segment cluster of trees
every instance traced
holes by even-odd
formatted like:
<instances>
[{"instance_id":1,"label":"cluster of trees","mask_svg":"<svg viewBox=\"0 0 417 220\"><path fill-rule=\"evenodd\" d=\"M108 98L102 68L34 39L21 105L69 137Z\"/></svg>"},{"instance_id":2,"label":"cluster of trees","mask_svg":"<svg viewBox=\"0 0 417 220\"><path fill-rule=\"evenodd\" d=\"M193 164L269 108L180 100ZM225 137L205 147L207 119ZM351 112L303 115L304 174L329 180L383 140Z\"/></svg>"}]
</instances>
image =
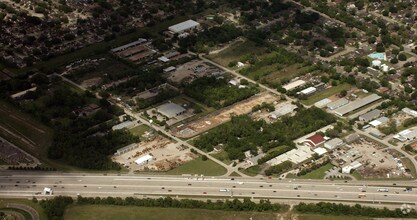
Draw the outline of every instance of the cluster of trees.
<instances>
[{"instance_id":1,"label":"cluster of trees","mask_svg":"<svg viewBox=\"0 0 417 220\"><path fill-rule=\"evenodd\" d=\"M184 91L185 94L211 107L220 108L228 106L242 100L246 99L259 92L259 89L253 86L249 86L245 88L239 88L236 86L230 85L226 79L217 79L214 77L203 77L193 81L192 83L185 86Z\"/></svg>"},{"instance_id":2,"label":"cluster of trees","mask_svg":"<svg viewBox=\"0 0 417 220\"><path fill-rule=\"evenodd\" d=\"M221 125L196 139L194 143L196 147L212 152L214 146L223 144L225 150L228 154L230 159L236 159L243 160L245 157L243 152L249 150L256 151L259 146L265 152L277 146L293 146L293 140L306 134L310 133L335 121L334 117L320 109L314 107L306 109L301 108L293 117L284 116L279 120L271 124L269 124L262 120L256 121L252 120L248 115L233 116L231 121Z\"/></svg>"},{"instance_id":3,"label":"cluster of trees","mask_svg":"<svg viewBox=\"0 0 417 220\"><path fill-rule=\"evenodd\" d=\"M265 171L265 175L270 176L276 174L280 174L284 172L289 170L293 165L293 163L289 161L285 161L277 165L271 166L267 169Z\"/></svg>"},{"instance_id":4,"label":"cluster of trees","mask_svg":"<svg viewBox=\"0 0 417 220\"><path fill-rule=\"evenodd\" d=\"M264 102L261 104L259 104L255 106L252 108L252 112L255 112L260 110L265 109L269 112L271 112L275 110L275 109L274 105L269 103Z\"/></svg>"},{"instance_id":5,"label":"cluster of trees","mask_svg":"<svg viewBox=\"0 0 417 220\"><path fill-rule=\"evenodd\" d=\"M352 206L340 204L333 203L321 202L314 204L307 204L302 202L294 207L297 212L304 213L311 213L329 215L354 216L360 216L376 218L378 217L387 218L417 218L417 212L413 209L407 214L405 214L398 208L394 210L390 210L387 208L380 209L371 207L362 206L358 204Z\"/></svg>"},{"instance_id":6,"label":"cluster of trees","mask_svg":"<svg viewBox=\"0 0 417 220\"><path fill-rule=\"evenodd\" d=\"M224 201L220 200L214 201L209 200L205 201L199 200L184 199L178 200L170 197L154 199L149 198L143 199L138 198L130 197L123 199L119 197L113 198L115 197L99 198L101 197L91 198L87 198L79 196L76 203L80 205L87 204L113 205L124 206L156 207L177 208L200 209L218 210L233 211L251 211L262 212L271 211L275 212L282 211L288 207L280 204L271 204L269 200L262 200L258 203L252 202L249 198L245 198L241 201L237 199Z\"/></svg>"},{"instance_id":7,"label":"cluster of trees","mask_svg":"<svg viewBox=\"0 0 417 220\"><path fill-rule=\"evenodd\" d=\"M297 173L297 176L301 176L305 175L310 172L319 168L323 166L325 166L330 163L330 159L327 158L327 159L323 161L320 163L316 163L308 167L301 170Z\"/></svg>"},{"instance_id":8,"label":"cluster of trees","mask_svg":"<svg viewBox=\"0 0 417 220\"><path fill-rule=\"evenodd\" d=\"M63 217L65 210L67 206L73 204L74 201L73 201L72 197L58 196L56 196L52 198L54 199L42 200L41 199L40 204L43 209L44 209L45 213L47 216L48 220L56 220L63 219Z\"/></svg>"},{"instance_id":9,"label":"cluster of trees","mask_svg":"<svg viewBox=\"0 0 417 220\"><path fill-rule=\"evenodd\" d=\"M216 45L226 43L237 38L242 35L243 31L232 24L224 24L224 25L212 27L201 32L196 35L191 35L187 37L179 39L178 44L181 48L185 48L199 53L208 51L208 48L216 46Z\"/></svg>"}]
</instances>

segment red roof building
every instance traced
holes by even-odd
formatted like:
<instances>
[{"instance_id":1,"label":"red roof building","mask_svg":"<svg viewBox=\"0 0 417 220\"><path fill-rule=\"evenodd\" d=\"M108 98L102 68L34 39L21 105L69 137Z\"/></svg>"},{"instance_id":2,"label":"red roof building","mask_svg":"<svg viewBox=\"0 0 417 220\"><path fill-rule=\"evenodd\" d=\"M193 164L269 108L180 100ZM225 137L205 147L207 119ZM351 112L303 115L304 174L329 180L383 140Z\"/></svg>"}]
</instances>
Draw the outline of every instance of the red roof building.
<instances>
[{"instance_id":1,"label":"red roof building","mask_svg":"<svg viewBox=\"0 0 417 220\"><path fill-rule=\"evenodd\" d=\"M324 137L318 134L316 134L312 136L305 139L307 140L303 141L304 144L314 148L321 144L323 144L325 141Z\"/></svg>"}]
</instances>

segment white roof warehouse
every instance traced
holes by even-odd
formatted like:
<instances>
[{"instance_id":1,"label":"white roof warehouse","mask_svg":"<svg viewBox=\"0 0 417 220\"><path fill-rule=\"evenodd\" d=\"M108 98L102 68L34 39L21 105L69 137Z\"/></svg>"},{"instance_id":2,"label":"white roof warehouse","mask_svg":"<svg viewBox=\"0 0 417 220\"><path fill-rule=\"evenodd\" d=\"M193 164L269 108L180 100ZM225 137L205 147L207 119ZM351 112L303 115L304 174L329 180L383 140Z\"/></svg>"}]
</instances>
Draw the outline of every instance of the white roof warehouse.
<instances>
[{"instance_id":1,"label":"white roof warehouse","mask_svg":"<svg viewBox=\"0 0 417 220\"><path fill-rule=\"evenodd\" d=\"M350 103L335 110L335 114L340 115L338 116L343 116L360 108L376 101L382 98L380 96L376 94L373 94L366 97L359 99L356 100Z\"/></svg>"},{"instance_id":2,"label":"white roof warehouse","mask_svg":"<svg viewBox=\"0 0 417 220\"><path fill-rule=\"evenodd\" d=\"M180 34L186 31L198 28L200 25L199 23L193 20L189 20L173 25L168 28L171 32L176 34Z\"/></svg>"}]
</instances>

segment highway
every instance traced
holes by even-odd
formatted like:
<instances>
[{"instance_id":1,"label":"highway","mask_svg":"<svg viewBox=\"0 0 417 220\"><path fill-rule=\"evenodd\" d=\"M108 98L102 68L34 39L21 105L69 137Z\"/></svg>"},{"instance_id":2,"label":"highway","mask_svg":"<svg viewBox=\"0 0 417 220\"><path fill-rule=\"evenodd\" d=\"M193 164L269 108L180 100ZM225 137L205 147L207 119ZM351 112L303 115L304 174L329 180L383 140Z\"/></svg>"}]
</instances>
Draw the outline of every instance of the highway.
<instances>
[{"instance_id":1,"label":"highway","mask_svg":"<svg viewBox=\"0 0 417 220\"><path fill-rule=\"evenodd\" d=\"M152 196L169 196L174 197L179 196L202 197L206 198L211 197L240 198L247 197L257 199L277 199L308 200L369 203L394 203L398 204L409 203L414 205L417 201L417 189L410 191L404 191L406 186L417 187L417 181L403 181L391 182L369 181L365 182L355 181L340 181L336 182L315 180L301 180L257 178L240 178L202 177L198 179L185 176L147 176L111 174L93 174L40 172L34 173L10 172L0 172L0 197L16 197L31 198L35 196L44 197L41 193L46 186L54 190L54 195L97 197L105 197L109 196L118 197L135 196L141 198ZM389 192L378 192L382 188L386 188ZM367 195L359 198L359 194ZM367 192L362 192L362 187Z\"/></svg>"}]
</instances>

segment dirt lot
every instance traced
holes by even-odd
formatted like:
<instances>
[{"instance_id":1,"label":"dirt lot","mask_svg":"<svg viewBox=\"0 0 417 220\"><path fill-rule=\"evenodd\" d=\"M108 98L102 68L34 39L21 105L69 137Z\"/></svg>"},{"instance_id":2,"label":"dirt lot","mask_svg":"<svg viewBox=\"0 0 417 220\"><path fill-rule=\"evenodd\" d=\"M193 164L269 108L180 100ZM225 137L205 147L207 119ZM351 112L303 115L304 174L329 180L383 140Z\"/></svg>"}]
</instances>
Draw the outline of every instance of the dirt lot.
<instances>
[{"instance_id":1,"label":"dirt lot","mask_svg":"<svg viewBox=\"0 0 417 220\"><path fill-rule=\"evenodd\" d=\"M360 140L350 144L351 149L354 153L350 159L349 163L354 160L353 158L357 157L356 161L357 160L364 165L360 167L357 170L362 177L366 178L389 178L408 177L412 177L408 174L407 174L403 168L400 167L404 165L399 159L402 156L397 153L390 151L380 144L369 140L362 137Z\"/></svg>"},{"instance_id":2,"label":"dirt lot","mask_svg":"<svg viewBox=\"0 0 417 220\"><path fill-rule=\"evenodd\" d=\"M270 93L265 92L254 96L248 99L235 104L231 106L204 117L198 120L182 126L173 129L172 132L176 136L184 138L189 138L196 135L206 131L223 123L231 119L231 115L235 115L246 114L250 112L253 107L264 102L268 103L272 103L279 100L280 98Z\"/></svg>"},{"instance_id":3,"label":"dirt lot","mask_svg":"<svg viewBox=\"0 0 417 220\"><path fill-rule=\"evenodd\" d=\"M161 136L157 136L156 138L150 141L144 141L139 143L139 147L136 149L126 153L119 156L113 156L113 160L123 165L133 171L166 171L170 170L191 160L197 157L197 156L189 151L189 149L185 149L178 144L174 143L167 139ZM134 161L142 156L146 155L149 154L154 157L153 161L143 165L137 165Z\"/></svg>"},{"instance_id":4,"label":"dirt lot","mask_svg":"<svg viewBox=\"0 0 417 220\"><path fill-rule=\"evenodd\" d=\"M214 75L223 73L223 71L216 67L208 63L201 60L194 60L180 66L176 68L176 70L170 73L169 72L168 80L169 80L175 83L180 83L184 81L186 82L190 82L195 79L201 77L210 75Z\"/></svg>"}]
</instances>

